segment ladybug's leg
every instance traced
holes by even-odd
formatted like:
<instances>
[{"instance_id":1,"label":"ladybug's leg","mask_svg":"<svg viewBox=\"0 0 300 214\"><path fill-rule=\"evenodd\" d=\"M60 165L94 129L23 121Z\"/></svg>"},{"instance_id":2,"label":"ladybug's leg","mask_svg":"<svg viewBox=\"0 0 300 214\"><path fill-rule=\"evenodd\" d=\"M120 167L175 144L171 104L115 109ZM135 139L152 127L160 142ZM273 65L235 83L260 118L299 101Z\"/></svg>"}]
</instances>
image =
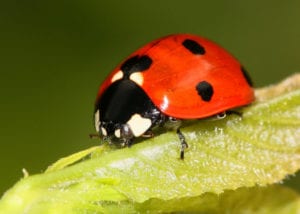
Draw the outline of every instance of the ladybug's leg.
<instances>
[{"instance_id":1,"label":"ladybug's leg","mask_svg":"<svg viewBox=\"0 0 300 214\"><path fill-rule=\"evenodd\" d=\"M126 147L131 147L132 143L133 145L133 140L131 139L127 139L126 144L124 144L128 146Z\"/></svg>"},{"instance_id":2,"label":"ladybug's leg","mask_svg":"<svg viewBox=\"0 0 300 214\"><path fill-rule=\"evenodd\" d=\"M226 113L228 115L232 114L242 117L242 112L241 112L234 110L227 110Z\"/></svg>"},{"instance_id":3,"label":"ladybug's leg","mask_svg":"<svg viewBox=\"0 0 300 214\"><path fill-rule=\"evenodd\" d=\"M149 130L145 132L142 136L143 137L147 138L154 137L154 134L152 130Z\"/></svg>"},{"instance_id":4,"label":"ladybug's leg","mask_svg":"<svg viewBox=\"0 0 300 214\"><path fill-rule=\"evenodd\" d=\"M121 147L126 147L124 146L131 147L133 143L133 139L131 138L132 139L127 138L129 139L123 138L120 139Z\"/></svg>"},{"instance_id":5,"label":"ladybug's leg","mask_svg":"<svg viewBox=\"0 0 300 214\"><path fill-rule=\"evenodd\" d=\"M176 130L178 136L181 144L180 155L180 159L184 160L184 152L187 147L188 149L188 145L187 143L184 136L180 130L181 122L183 122L179 119L172 117L168 117L165 124L164 125L167 129L171 129Z\"/></svg>"},{"instance_id":6,"label":"ladybug's leg","mask_svg":"<svg viewBox=\"0 0 300 214\"><path fill-rule=\"evenodd\" d=\"M227 115L225 111L220 113L219 113L216 115L217 119L224 119Z\"/></svg>"},{"instance_id":7,"label":"ladybug's leg","mask_svg":"<svg viewBox=\"0 0 300 214\"><path fill-rule=\"evenodd\" d=\"M188 145L183 134L182 133L178 127L177 132L177 134L179 138L181 145L180 155L180 159L182 159L183 161L184 157L184 152L187 147L188 149Z\"/></svg>"},{"instance_id":8,"label":"ladybug's leg","mask_svg":"<svg viewBox=\"0 0 300 214\"><path fill-rule=\"evenodd\" d=\"M223 112L222 112L216 115L217 117L217 119L223 119L228 115L234 114L240 117L242 117L242 113L237 111L232 110L228 110Z\"/></svg>"}]
</instances>

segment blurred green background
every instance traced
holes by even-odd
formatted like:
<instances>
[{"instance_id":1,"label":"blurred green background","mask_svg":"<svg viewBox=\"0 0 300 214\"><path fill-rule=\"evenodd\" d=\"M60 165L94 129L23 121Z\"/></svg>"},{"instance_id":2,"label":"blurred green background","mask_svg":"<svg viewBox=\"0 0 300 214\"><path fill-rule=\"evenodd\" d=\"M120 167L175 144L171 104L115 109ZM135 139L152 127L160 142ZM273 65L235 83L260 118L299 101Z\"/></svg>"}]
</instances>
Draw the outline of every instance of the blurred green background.
<instances>
[{"instance_id":1,"label":"blurred green background","mask_svg":"<svg viewBox=\"0 0 300 214\"><path fill-rule=\"evenodd\" d=\"M46 167L57 159L83 149L96 145L100 141L89 139L88 135L93 132L93 104L99 85L107 74L125 57L140 46L156 38L173 33L184 32L202 35L215 41L230 51L245 65L257 86L261 86L274 83L291 74L300 70L299 52L300 48L300 1L262 1L258 0L246 1L213 1L191 0L182 1L160 0L144 1L122 0L102 1L98 0L82 1L31 1L12 1L1 2L0 11L0 46L1 50L0 65L1 76L0 81L1 93L0 118L0 195L22 177L22 168L26 168L30 174L42 172ZM288 182L297 186L297 177Z\"/></svg>"}]
</instances>

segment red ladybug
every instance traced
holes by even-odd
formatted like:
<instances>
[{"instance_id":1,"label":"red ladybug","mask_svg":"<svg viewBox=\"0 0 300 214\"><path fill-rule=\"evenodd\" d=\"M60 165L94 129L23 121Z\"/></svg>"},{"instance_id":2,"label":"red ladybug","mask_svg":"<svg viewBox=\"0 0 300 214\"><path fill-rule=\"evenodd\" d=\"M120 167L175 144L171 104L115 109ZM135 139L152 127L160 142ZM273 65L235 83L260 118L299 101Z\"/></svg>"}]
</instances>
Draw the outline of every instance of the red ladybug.
<instances>
[{"instance_id":1,"label":"red ladybug","mask_svg":"<svg viewBox=\"0 0 300 214\"><path fill-rule=\"evenodd\" d=\"M211 41L198 36L186 34L177 34L164 37L156 40L139 49L113 70L100 87L95 104L95 126L98 133L104 138L130 146L134 138L142 136L152 136L152 128L168 124L174 124L181 142L181 159L184 159L184 150L188 145L179 129L180 121L187 119L200 119L221 113L229 109L249 104L254 100L254 94L251 82L246 72L237 60L225 50Z\"/></svg>"}]
</instances>

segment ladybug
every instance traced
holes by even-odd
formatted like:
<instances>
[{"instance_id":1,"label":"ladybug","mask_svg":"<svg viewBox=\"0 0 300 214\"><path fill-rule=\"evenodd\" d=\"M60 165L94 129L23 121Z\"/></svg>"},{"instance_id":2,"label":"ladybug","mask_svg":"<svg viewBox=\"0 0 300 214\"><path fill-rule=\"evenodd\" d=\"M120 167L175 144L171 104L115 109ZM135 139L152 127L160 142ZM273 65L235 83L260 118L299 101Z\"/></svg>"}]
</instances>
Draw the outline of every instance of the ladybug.
<instances>
[{"instance_id":1,"label":"ladybug","mask_svg":"<svg viewBox=\"0 0 300 214\"><path fill-rule=\"evenodd\" d=\"M180 157L184 160L184 151L188 146L183 135L180 131L180 121L191 119L200 119L220 114L233 108L249 104L255 99L251 81L245 70L234 57L221 47L211 41L196 35L184 34L175 34L158 39L151 42L133 53L112 71L100 87L96 100L94 116L96 130L99 136L111 142L118 142L122 145L130 146L135 138L153 136L152 128L170 125L177 130L181 146Z\"/></svg>"}]
</instances>

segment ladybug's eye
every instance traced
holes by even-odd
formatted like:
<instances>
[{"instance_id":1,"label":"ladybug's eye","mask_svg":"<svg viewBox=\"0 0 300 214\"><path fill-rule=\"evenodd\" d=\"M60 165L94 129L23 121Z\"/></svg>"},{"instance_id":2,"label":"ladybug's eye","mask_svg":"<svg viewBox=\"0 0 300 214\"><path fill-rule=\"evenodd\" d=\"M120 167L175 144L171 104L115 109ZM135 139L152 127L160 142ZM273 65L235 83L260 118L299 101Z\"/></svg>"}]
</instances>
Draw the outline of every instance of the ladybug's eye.
<instances>
[{"instance_id":1,"label":"ladybug's eye","mask_svg":"<svg viewBox=\"0 0 300 214\"><path fill-rule=\"evenodd\" d=\"M121 138L130 139L135 136L133 134L133 133L131 129L128 124L123 124L119 130L118 128L119 132ZM116 134L117 129L115 132L115 136Z\"/></svg>"}]
</instances>

